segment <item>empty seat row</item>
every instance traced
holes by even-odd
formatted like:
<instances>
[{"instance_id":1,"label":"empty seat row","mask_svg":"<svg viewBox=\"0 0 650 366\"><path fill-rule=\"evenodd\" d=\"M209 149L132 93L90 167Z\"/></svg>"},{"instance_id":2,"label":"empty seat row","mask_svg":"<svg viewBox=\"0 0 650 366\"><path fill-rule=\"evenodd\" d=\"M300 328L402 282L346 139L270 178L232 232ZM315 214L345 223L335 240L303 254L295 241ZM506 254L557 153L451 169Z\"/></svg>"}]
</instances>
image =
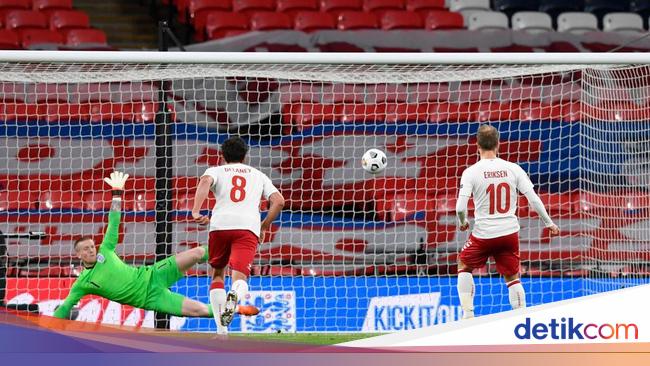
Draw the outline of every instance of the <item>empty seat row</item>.
<instances>
[{"instance_id":1,"label":"empty seat row","mask_svg":"<svg viewBox=\"0 0 650 366\"><path fill-rule=\"evenodd\" d=\"M27 10L13 10L6 13L5 16L0 18L0 22L7 29L20 29L35 28L42 29L49 28L53 30L62 30L71 29L90 28L90 24L88 15L82 11L70 10L60 10L54 11L49 15L42 12Z\"/></svg>"},{"instance_id":2,"label":"empty seat row","mask_svg":"<svg viewBox=\"0 0 650 366\"><path fill-rule=\"evenodd\" d=\"M154 121L156 113L159 104L154 102L133 102L131 103L42 103L38 104L16 103L0 103L0 121L13 121L22 122L27 121L66 122L78 122L82 121L99 122L129 122L144 123Z\"/></svg>"},{"instance_id":3,"label":"empty seat row","mask_svg":"<svg viewBox=\"0 0 650 366\"><path fill-rule=\"evenodd\" d=\"M47 11L65 9L72 9L72 0L0 0L0 10L7 9L31 9L39 11Z\"/></svg>"},{"instance_id":4,"label":"empty seat row","mask_svg":"<svg viewBox=\"0 0 650 366\"><path fill-rule=\"evenodd\" d=\"M568 12L557 15L557 31L578 34L600 31L597 16L586 12ZM548 13L523 11L512 14L511 25L512 30L522 30L531 33L541 33L554 31L552 18ZM606 32L615 32L623 34L637 34L645 31L642 17L635 13L611 13L604 16L602 30ZM471 30L493 30L500 29L505 30L510 28L508 19L503 12L475 12L467 17L467 28Z\"/></svg>"},{"instance_id":5,"label":"empty seat row","mask_svg":"<svg viewBox=\"0 0 650 366\"><path fill-rule=\"evenodd\" d=\"M103 31L96 29L74 29L66 31L58 31L46 29L24 29L19 31L3 29L0 29L0 49L29 49L58 48L67 47L76 48L80 47L85 48L89 47L104 48L108 48L106 36Z\"/></svg>"},{"instance_id":6,"label":"empty seat row","mask_svg":"<svg viewBox=\"0 0 650 366\"><path fill-rule=\"evenodd\" d=\"M343 12L336 17L330 13L316 12L299 12L293 18L284 13L266 12L253 13L250 17L241 13L216 11L209 14L207 18L206 31L208 39L216 39L241 34L250 30L261 31L292 29L307 32L330 29L349 30L374 29L392 30L407 29L428 29L432 30L451 29L463 29L463 21L461 15L445 12L431 12L423 19L417 12L403 11L387 11L381 17L372 13L351 11Z\"/></svg>"}]
</instances>

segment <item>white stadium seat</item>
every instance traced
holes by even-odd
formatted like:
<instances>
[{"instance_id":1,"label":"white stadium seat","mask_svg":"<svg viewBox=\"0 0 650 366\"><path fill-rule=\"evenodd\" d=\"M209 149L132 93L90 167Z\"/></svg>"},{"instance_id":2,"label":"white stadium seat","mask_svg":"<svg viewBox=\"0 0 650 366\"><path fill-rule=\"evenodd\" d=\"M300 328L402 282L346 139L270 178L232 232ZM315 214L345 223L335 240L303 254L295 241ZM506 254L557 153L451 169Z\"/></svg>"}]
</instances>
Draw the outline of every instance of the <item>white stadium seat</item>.
<instances>
[{"instance_id":1,"label":"white stadium seat","mask_svg":"<svg viewBox=\"0 0 650 366\"><path fill-rule=\"evenodd\" d=\"M635 13L629 13L620 12L616 13L610 13L604 16L603 27L605 32L614 32L628 34L636 34L645 32L643 25L643 20L641 16Z\"/></svg>"},{"instance_id":2,"label":"white stadium seat","mask_svg":"<svg viewBox=\"0 0 650 366\"><path fill-rule=\"evenodd\" d=\"M598 20L594 14L582 12L566 12L558 15L558 32L562 32L576 34L583 34L589 32L594 32L598 31Z\"/></svg>"},{"instance_id":3,"label":"white stadium seat","mask_svg":"<svg viewBox=\"0 0 650 366\"><path fill-rule=\"evenodd\" d=\"M493 11L485 12L473 12L469 17L468 30L486 31L501 30L505 30L509 29L508 20L507 16L501 12L491 12Z\"/></svg>"},{"instance_id":4,"label":"white stadium seat","mask_svg":"<svg viewBox=\"0 0 650 366\"><path fill-rule=\"evenodd\" d=\"M460 12L464 16L466 21L468 20L467 16L471 13L478 11L490 11L490 0L451 0L449 3L449 10L455 12Z\"/></svg>"},{"instance_id":5,"label":"white stadium seat","mask_svg":"<svg viewBox=\"0 0 650 366\"><path fill-rule=\"evenodd\" d=\"M524 11L513 14L512 19L512 29L516 31L525 31L529 33L536 34L550 32L554 30L552 26L552 20L549 14L544 12L537 12Z\"/></svg>"}]
</instances>

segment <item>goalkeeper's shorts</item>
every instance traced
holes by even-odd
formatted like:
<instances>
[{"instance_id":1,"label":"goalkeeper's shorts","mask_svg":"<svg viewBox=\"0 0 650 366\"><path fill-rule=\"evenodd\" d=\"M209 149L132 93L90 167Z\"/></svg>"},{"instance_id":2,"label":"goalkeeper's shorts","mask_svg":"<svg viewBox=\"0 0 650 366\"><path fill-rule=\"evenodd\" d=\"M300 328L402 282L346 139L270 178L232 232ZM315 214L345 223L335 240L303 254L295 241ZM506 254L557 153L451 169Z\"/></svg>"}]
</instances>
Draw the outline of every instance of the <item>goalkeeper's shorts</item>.
<instances>
[{"instance_id":1,"label":"goalkeeper's shorts","mask_svg":"<svg viewBox=\"0 0 650 366\"><path fill-rule=\"evenodd\" d=\"M177 265L175 255L150 265L152 272L147 296L144 307L146 309L178 316L182 316L182 305L185 297L168 289L184 276L179 269Z\"/></svg>"}]
</instances>

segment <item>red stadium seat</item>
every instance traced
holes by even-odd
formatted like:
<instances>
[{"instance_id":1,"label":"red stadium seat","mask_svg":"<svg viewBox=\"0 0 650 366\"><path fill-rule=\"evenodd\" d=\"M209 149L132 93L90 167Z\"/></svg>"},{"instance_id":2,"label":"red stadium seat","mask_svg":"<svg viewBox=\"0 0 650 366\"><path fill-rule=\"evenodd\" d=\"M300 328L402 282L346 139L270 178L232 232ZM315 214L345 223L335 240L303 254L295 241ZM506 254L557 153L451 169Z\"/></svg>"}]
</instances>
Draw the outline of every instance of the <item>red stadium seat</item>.
<instances>
[{"instance_id":1,"label":"red stadium seat","mask_svg":"<svg viewBox=\"0 0 650 366\"><path fill-rule=\"evenodd\" d=\"M48 20L45 14L36 11L26 10L12 10L6 14L5 21L5 27L8 29L13 29L17 30L26 29L32 29L47 28Z\"/></svg>"},{"instance_id":2,"label":"red stadium seat","mask_svg":"<svg viewBox=\"0 0 650 366\"><path fill-rule=\"evenodd\" d=\"M339 14L338 19L338 29L343 30L354 30L371 29L375 29L379 28L379 20L375 14L361 11L344 11Z\"/></svg>"},{"instance_id":3,"label":"red stadium seat","mask_svg":"<svg viewBox=\"0 0 650 366\"><path fill-rule=\"evenodd\" d=\"M212 12L208 14L206 24L206 33L209 39L218 39L238 35L249 31L249 18L245 15L241 13L228 13L219 11L217 12Z\"/></svg>"},{"instance_id":4,"label":"red stadium seat","mask_svg":"<svg viewBox=\"0 0 650 366\"><path fill-rule=\"evenodd\" d=\"M103 31L96 29L74 29L67 32L66 41L66 45L70 46L74 46L107 45L107 40L106 35Z\"/></svg>"},{"instance_id":5,"label":"red stadium seat","mask_svg":"<svg viewBox=\"0 0 650 366\"><path fill-rule=\"evenodd\" d=\"M286 132L292 132L293 129L298 132L323 123L331 123L340 120L343 104L300 103L295 104L283 107L283 122Z\"/></svg>"},{"instance_id":6,"label":"red stadium seat","mask_svg":"<svg viewBox=\"0 0 650 366\"><path fill-rule=\"evenodd\" d=\"M363 0L320 0L320 10L326 12L331 13L338 17L339 14L344 11L361 11L363 7Z\"/></svg>"},{"instance_id":7,"label":"red stadium seat","mask_svg":"<svg viewBox=\"0 0 650 366\"><path fill-rule=\"evenodd\" d=\"M0 29L0 49L7 50L17 50L22 48L21 45L20 38L18 33L12 30Z\"/></svg>"},{"instance_id":8,"label":"red stadium seat","mask_svg":"<svg viewBox=\"0 0 650 366\"><path fill-rule=\"evenodd\" d=\"M276 11L284 13L293 16L298 12L305 11L318 11L318 0L277 0L276 5Z\"/></svg>"},{"instance_id":9,"label":"red stadium seat","mask_svg":"<svg viewBox=\"0 0 650 366\"><path fill-rule=\"evenodd\" d=\"M249 14L253 12L266 11L275 11L275 4L274 0L233 0L232 4L234 13L238 13Z\"/></svg>"},{"instance_id":10,"label":"red stadium seat","mask_svg":"<svg viewBox=\"0 0 650 366\"><path fill-rule=\"evenodd\" d=\"M409 92L407 86L400 84L371 84L366 86L366 93L369 99L375 103L398 102L407 102Z\"/></svg>"},{"instance_id":11,"label":"red stadium seat","mask_svg":"<svg viewBox=\"0 0 650 366\"><path fill-rule=\"evenodd\" d=\"M65 84L39 83L37 84L29 84L25 90L26 96L25 101L29 103L67 103L70 95Z\"/></svg>"},{"instance_id":12,"label":"red stadium seat","mask_svg":"<svg viewBox=\"0 0 650 366\"><path fill-rule=\"evenodd\" d=\"M183 193L177 195L174 199L175 204L174 205L174 210L185 211L191 211L193 208L194 197L194 193ZM215 201L213 197L209 196L203 203L202 210L211 210L214 205Z\"/></svg>"},{"instance_id":13,"label":"red stadium seat","mask_svg":"<svg viewBox=\"0 0 650 366\"><path fill-rule=\"evenodd\" d=\"M148 192L138 192L125 195L124 200L124 209L127 211L134 211L138 212L154 210L156 205L156 192L146 191Z\"/></svg>"},{"instance_id":14,"label":"red stadium seat","mask_svg":"<svg viewBox=\"0 0 650 366\"><path fill-rule=\"evenodd\" d=\"M334 18L331 14L319 12L300 12L296 14L294 21L294 29L305 32L310 32L320 30L336 29L336 22Z\"/></svg>"},{"instance_id":15,"label":"red stadium seat","mask_svg":"<svg viewBox=\"0 0 650 366\"><path fill-rule=\"evenodd\" d=\"M105 210L110 208L111 204L112 196L111 192L106 191L104 192L99 192L95 191L93 192L89 192L82 195L83 209L96 211L97 210Z\"/></svg>"},{"instance_id":16,"label":"red stadium seat","mask_svg":"<svg viewBox=\"0 0 650 366\"><path fill-rule=\"evenodd\" d=\"M117 103L111 102L92 105L90 111L90 120L93 122L135 122L140 123L153 122L158 108L158 103L154 102L145 102Z\"/></svg>"},{"instance_id":17,"label":"red stadium seat","mask_svg":"<svg viewBox=\"0 0 650 366\"><path fill-rule=\"evenodd\" d=\"M55 30L62 31L60 30L79 29L90 28L90 23L88 15L85 12L72 10L57 10L51 13L49 22L50 26L50 29Z\"/></svg>"},{"instance_id":18,"label":"red stadium seat","mask_svg":"<svg viewBox=\"0 0 650 366\"><path fill-rule=\"evenodd\" d=\"M445 4L445 0L406 0L406 10L411 11L418 12L422 17L426 16L429 11L435 11L446 10Z\"/></svg>"},{"instance_id":19,"label":"red stadium seat","mask_svg":"<svg viewBox=\"0 0 650 366\"><path fill-rule=\"evenodd\" d=\"M425 19L425 28L429 30L440 30L463 29L464 27L464 18L460 13L444 11L433 11L428 13Z\"/></svg>"},{"instance_id":20,"label":"red stadium seat","mask_svg":"<svg viewBox=\"0 0 650 366\"><path fill-rule=\"evenodd\" d=\"M27 9L31 8L32 0L0 0L0 9Z\"/></svg>"},{"instance_id":21,"label":"red stadium seat","mask_svg":"<svg viewBox=\"0 0 650 366\"><path fill-rule=\"evenodd\" d=\"M368 12L372 12L376 14L381 16L385 12L391 10L405 10L405 0L364 0L363 6L363 10Z\"/></svg>"},{"instance_id":22,"label":"red stadium seat","mask_svg":"<svg viewBox=\"0 0 650 366\"><path fill-rule=\"evenodd\" d=\"M341 122L348 123L352 123L356 122L361 123L376 123L385 121L386 115L386 104L344 104L341 110Z\"/></svg>"},{"instance_id":23,"label":"red stadium seat","mask_svg":"<svg viewBox=\"0 0 650 366\"><path fill-rule=\"evenodd\" d=\"M411 192L407 193L402 193L375 200L375 209L377 213L382 221L399 221L411 218L418 213L423 212L433 212L436 208L436 201L435 197L430 197L424 192Z\"/></svg>"},{"instance_id":24,"label":"red stadium seat","mask_svg":"<svg viewBox=\"0 0 650 366\"><path fill-rule=\"evenodd\" d=\"M387 103L385 109L385 122L389 123L404 122L427 122L429 118L429 109L433 107L427 103L408 104L406 103Z\"/></svg>"},{"instance_id":25,"label":"red stadium seat","mask_svg":"<svg viewBox=\"0 0 650 366\"><path fill-rule=\"evenodd\" d=\"M328 84L323 86L321 90L322 98L322 102L325 104L350 103L364 103L366 96L365 88L361 85L355 84L344 84L337 83L333 84Z\"/></svg>"},{"instance_id":26,"label":"red stadium seat","mask_svg":"<svg viewBox=\"0 0 650 366\"><path fill-rule=\"evenodd\" d=\"M46 48L51 49L65 44L63 36L59 33L55 31L47 29L28 29L20 31L21 37L21 44L24 49L42 49Z\"/></svg>"},{"instance_id":27,"label":"red stadium seat","mask_svg":"<svg viewBox=\"0 0 650 366\"><path fill-rule=\"evenodd\" d=\"M231 0L190 0L188 6L188 11L190 23L192 24L194 31L194 38L198 41L204 41L206 35L204 31L206 24L208 13L215 11L227 11L231 10L232 6Z\"/></svg>"},{"instance_id":28,"label":"red stadium seat","mask_svg":"<svg viewBox=\"0 0 650 366\"><path fill-rule=\"evenodd\" d=\"M0 212L12 210L32 209L36 208L36 201L35 201L32 193L28 191L0 191Z\"/></svg>"},{"instance_id":29,"label":"red stadium seat","mask_svg":"<svg viewBox=\"0 0 650 366\"><path fill-rule=\"evenodd\" d=\"M61 191L53 191L49 192L44 192L40 194L39 201L39 210L64 209L83 209L83 203L82 198L80 194L75 192Z\"/></svg>"},{"instance_id":30,"label":"red stadium seat","mask_svg":"<svg viewBox=\"0 0 650 366\"><path fill-rule=\"evenodd\" d=\"M33 0L33 10L40 11L52 11L61 10L72 9L72 0Z\"/></svg>"},{"instance_id":31,"label":"red stadium seat","mask_svg":"<svg viewBox=\"0 0 650 366\"><path fill-rule=\"evenodd\" d=\"M423 28L423 22L418 13L406 11L401 10L401 11L389 10L384 12L381 18L382 30L416 29L419 29Z\"/></svg>"},{"instance_id":32,"label":"red stadium seat","mask_svg":"<svg viewBox=\"0 0 650 366\"><path fill-rule=\"evenodd\" d=\"M290 16L284 13L266 12L259 12L251 14L250 20L250 24L251 30L260 31L291 29L293 28L293 22Z\"/></svg>"}]
</instances>

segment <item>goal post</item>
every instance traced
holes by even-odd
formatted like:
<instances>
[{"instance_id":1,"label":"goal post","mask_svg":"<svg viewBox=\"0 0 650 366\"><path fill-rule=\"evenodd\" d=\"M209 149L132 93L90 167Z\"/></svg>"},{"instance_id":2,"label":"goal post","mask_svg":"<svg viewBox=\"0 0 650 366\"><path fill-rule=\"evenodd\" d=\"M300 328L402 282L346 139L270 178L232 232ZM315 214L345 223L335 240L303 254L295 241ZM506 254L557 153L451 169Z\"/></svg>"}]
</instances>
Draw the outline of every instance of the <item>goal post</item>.
<instances>
[{"instance_id":1,"label":"goal post","mask_svg":"<svg viewBox=\"0 0 650 366\"><path fill-rule=\"evenodd\" d=\"M82 235L101 241L111 196L102 178L115 169L128 173L118 254L130 265L150 265L165 251L155 245L161 236L171 235L171 255L207 242L207 230L190 222L194 186L207 167L220 164L219 144L232 135L240 135L250 144L249 163L267 174L287 199L287 205L259 249L252 269L248 302L262 309L256 318L235 318L233 330L248 332L382 332L417 328L459 319L461 314L456 295L456 259L468 235L458 230L454 212L460 173L477 160L476 131L483 122L494 125L501 134L500 156L525 168L561 233L553 238L523 197L519 202L522 277L529 306L647 283L650 259L650 108L650 55L634 54L325 54L4 51L0 55L0 160L0 229L4 233L46 232L47 236L39 241L7 239L6 302L39 304L42 314L51 315L81 270L71 243ZM77 320L152 327L154 314L89 296L79 303ZM476 271L476 314L482 315L509 310L507 291L492 262ZM202 264L193 268L172 290L208 303L209 268ZM369 147L385 151L389 167L376 176L362 170L360 158ZM171 318L171 328L193 331L215 330L213 320ZM171 144L163 164L156 149ZM171 122L160 128L163 112ZM202 209L209 213L211 198Z\"/></svg>"}]
</instances>

